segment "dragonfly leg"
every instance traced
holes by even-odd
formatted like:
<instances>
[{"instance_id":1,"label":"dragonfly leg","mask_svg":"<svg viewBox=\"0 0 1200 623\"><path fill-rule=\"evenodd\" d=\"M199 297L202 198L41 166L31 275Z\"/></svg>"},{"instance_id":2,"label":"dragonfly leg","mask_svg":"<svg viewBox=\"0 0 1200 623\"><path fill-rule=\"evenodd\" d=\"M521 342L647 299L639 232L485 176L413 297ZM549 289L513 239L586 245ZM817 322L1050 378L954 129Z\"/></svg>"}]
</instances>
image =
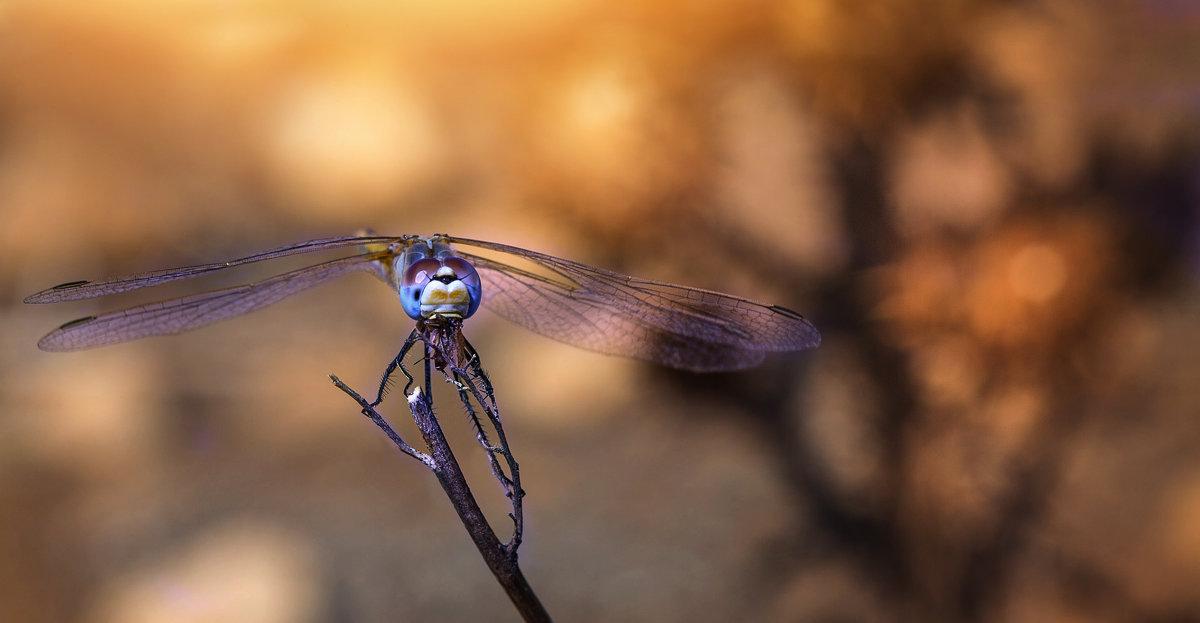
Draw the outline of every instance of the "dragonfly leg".
<instances>
[{"instance_id":1,"label":"dragonfly leg","mask_svg":"<svg viewBox=\"0 0 1200 623\"><path fill-rule=\"evenodd\" d=\"M398 369L407 377L404 393L408 394L415 380L403 365L403 360L416 341L422 337L415 327L406 340L398 354L388 365L383 375L375 401L369 404L373 407L378 406L382 401L390 388L390 380L393 373Z\"/></svg>"},{"instance_id":2,"label":"dragonfly leg","mask_svg":"<svg viewBox=\"0 0 1200 623\"><path fill-rule=\"evenodd\" d=\"M484 407L488 413L490 418L495 411L496 424L499 425L498 418L498 410L495 404L494 389L488 377L483 369L478 351L468 342L464 336L462 341L465 351L468 356L467 365L470 371L470 378L478 379L481 384L482 393L488 400L489 404Z\"/></svg>"},{"instance_id":3,"label":"dragonfly leg","mask_svg":"<svg viewBox=\"0 0 1200 623\"><path fill-rule=\"evenodd\" d=\"M508 545L514 552L523 539L523 507L522 500L525 494L520 482L519 467L510 449L500 418L494 395L494 389L483 368L478 351L463 336L462 341L467 357L466 370L456 370L456 377L460 375L468 381L464 385L472 392L487 416L495 431L499 443L495 450L481 438L481 442L489 449L489 454L497 450L504 459L512 478L501 478L514 511L509 516L514 522L514 533ZM491 455L494 462L495 457Z\"/></svg>"},{"instance_id":4,"label":"dragonfly leg","mask_svg":"<svg viewBox=\"0 0 1200 623\"><path fill-rule=\"evenodd\" d=\"M455 371L452 379L447 379L455 384L461 401L471 420L477 439L483 448L487 451L493 473L506 489L512 488L512 481L503 471L496 457L497 453L502 455L507 452L507 448L492 445L485 429L479 419L474 408L471 404L467 385L470 381Z\"/></svg>"}]
</instances>

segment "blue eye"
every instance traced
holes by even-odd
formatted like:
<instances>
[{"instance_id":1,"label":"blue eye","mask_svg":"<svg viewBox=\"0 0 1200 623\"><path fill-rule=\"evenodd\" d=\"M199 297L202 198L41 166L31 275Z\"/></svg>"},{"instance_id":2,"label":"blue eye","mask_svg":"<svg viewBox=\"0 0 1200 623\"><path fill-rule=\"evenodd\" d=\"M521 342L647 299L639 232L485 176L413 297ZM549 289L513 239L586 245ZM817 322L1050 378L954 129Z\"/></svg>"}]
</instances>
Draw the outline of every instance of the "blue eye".
<instances>
[{"instance_id":1,"label":"blue eye","mask_svg":"<svg viewBox=\"0 0 1200 623\"><path fill-rule=\"evenodd\" d=\"M441 266L441 264L438 260L430 258L424 258L413 263L406 268L401 282L401 286L423 286L431 280Z\"/></svg>"},{"instance_id":2,"label":"blue eye","mask_svg":"<svg viewBox=\"0 0 1200 623\"><path fill-rule=\"evenodd\" d=\"M444 259L443 264L453 270L457 279L465 285L470 295L470 305L464 317L469 317L476 312L482 299L482 286L480 277L472 265L466 260L460 257L453 256Z\"/></svg>"},{"instance_id":3,"label":"blue eye","mask_svg":"<svg viewBox=\"0 0 1200 623\"><path fill-rule=\"evenodd\" d=\"M405 268L400 284L400 294L401 302L406 314L414 319L421 319L420 298L423 290L442 265L437 259L425 258L416 261Z\"/></svg>"},{"instance_id":4,"label":"blue eye","mask_svg":"<svg viewBox=\"0 0 1200 623\"><path fill-rule=\"evenodd\" d=\"M457 257L451 257L444 260L444 266L451 268L455 273L456 277L469 287L473 285L479 285L480 281L479 277L473 266L463 258Z\"/></svg>"}]
</instances>

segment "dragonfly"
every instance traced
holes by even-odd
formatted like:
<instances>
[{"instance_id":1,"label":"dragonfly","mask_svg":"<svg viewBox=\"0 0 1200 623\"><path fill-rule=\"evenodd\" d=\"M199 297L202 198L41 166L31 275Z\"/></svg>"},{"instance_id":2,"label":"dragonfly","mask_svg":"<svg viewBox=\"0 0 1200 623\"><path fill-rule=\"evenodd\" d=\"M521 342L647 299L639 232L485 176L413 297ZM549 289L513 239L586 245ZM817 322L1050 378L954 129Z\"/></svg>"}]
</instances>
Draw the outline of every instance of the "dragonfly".
<instances>
[{"instance_id":1,"label":"dragonfly","mask_svg":"<svg viewBox=\"0 0 1200 623\"><path fill-rule=\"evenodd\" d=\"M690 371L723 371L743 369L760 364L768 352L805 350L819 346L821 333L799 313L782 306L761 304L737 296L628 275L508 245L440 234L429 236L384 236L367 234L309 240L226 261L134 274L101 281L75 281L57 285L25 298L24 303L57 303L111 295L204 275L239 266L298 255L355 248L355 253L249 283L72 320L47 334L37 344L44 351L75 351L159 335L177 334L258 310L351 272L371 272L395 290L407 315L421 326L451 319L460 323L482 307L533 332L583 349L642 360Z\"/></svg>"}]
</instances>

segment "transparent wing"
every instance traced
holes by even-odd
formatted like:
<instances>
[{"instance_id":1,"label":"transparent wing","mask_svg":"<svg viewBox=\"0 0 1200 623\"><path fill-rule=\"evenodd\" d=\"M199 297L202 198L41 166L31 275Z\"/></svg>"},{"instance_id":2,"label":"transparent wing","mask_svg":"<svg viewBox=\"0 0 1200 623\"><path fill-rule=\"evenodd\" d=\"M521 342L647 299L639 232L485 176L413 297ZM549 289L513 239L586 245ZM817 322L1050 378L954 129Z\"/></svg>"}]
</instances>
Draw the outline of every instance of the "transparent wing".
<instances>
[{"instance_id":1,"label":"transparent wing","mask_svg":"<svg viewBox=\"0 0 1200 623\"><path fill-rule=\"evenodd\" d=\"M678 368L701 371L741 369L760 363L765 352L810 349L820 344L820 333L798 313L783 307L763 305L739 297L652 280L641 279L502 244L450 238L455 244L505 253L537 265L548 274L539 274L474 254L459 252L472 261L485 280L485 307L507 319L547 337L591 350L642 359Z\"/></svg>"},{"instance_id":2,"label":"transparent wing","mask_svg":"<svg viewBox=\"0 0 1200 623\"><path fill-rule=\"evenodd\" d=\"M91 298L119 293L201 275L236 266L294 255L358 245L375 244L386 244L403 240L403 238L383 236L345 236L312 240L280 247L229 261L139 273L102 281L78 281L61 284L24 298L25 303L53 303Z\"/></svg>"},{"instance_id":3,"label":"transparent wing","mask_svg":"<svg viewBox=\"0 0 1200 623\"><path fill-rule=\"evenodd\" d=\"M179 333L257 310L342 275L359 270L375 271L373 262L391 257L389 252L372 252L330 261L282 274L259 282L140 306L96 316L86 317L67 323L43 337L38 343L39 348L48 351L72 351L153 336Z\"/></svg>"}]
</instances>

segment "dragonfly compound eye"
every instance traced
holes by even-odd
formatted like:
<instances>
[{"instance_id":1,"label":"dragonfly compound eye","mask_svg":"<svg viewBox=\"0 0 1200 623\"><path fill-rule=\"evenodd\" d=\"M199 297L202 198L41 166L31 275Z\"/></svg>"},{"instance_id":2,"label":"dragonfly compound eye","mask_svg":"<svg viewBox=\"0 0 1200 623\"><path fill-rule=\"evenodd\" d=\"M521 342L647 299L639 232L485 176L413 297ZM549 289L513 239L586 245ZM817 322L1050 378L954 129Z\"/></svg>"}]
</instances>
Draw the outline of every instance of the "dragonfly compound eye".
<instances>
[{"instance_id":1,"label":"dragonfly compound eye","mask_svg":"<svg viewBox=\"0 0 1200 623\"><path fill-rule=\"evenodd\" d=\"M430 258L426 258L417 261L408 266L405 271L401 285L402 287L409 286L413 286L424 287L429 281L433 279L441 267L441 263L438 260Z\"/></svg>"},{"instance_id":2,"label":"dragonfly compound eye","mask_svg":"<svg viewBox=\"0 0 1200 623\"><path fill-rule=\"evenodd\" d=\"M472 265L464 259L459 257L451 257L444 260L444 266L453 270L456 277L469 287L480 285L480 280L478 274Z\"/></svg>"},{"instance_id":3,"label":"dragonfly compound eye","mask_svg":"<svg viewBox=\"0 0 1200 623\"><path fill-rule=\"evenodd\" d=\"M480 277L472 264L461 257L451 256L443 260L444 266L452 270L457 278L466 288L469 295L469 305L463 317L470 317L478 308L482 298L482 285Z\"/></svg>"},{"instance_id":4,"label":"dragonfly compound eye","mask_svg":"<svg viewBox=\"0 0 1200 623\"><path fill-rule=\"evenodd\" d=\"M422 318L421 309L421 298L423 290L429 285L442 265L437 259L425 258L416 261L406 267L399 285L400 296L402 305L407 315L414 319Z\"/></svg>"}]
</instances>

